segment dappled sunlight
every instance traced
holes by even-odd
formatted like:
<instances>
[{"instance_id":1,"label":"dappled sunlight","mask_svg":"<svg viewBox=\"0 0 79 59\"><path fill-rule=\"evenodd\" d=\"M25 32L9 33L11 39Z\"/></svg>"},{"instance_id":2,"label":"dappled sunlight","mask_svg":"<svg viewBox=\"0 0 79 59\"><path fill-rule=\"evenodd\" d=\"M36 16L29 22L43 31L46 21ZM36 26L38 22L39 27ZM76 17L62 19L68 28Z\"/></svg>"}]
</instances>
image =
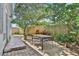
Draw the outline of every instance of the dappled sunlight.
<instances>
[{"instance_id":1,"label":"dappled sunlight","mask_svg":"<svg viewBox=\"0 0 79 59\"><path fill-rule=\"evenodd\" d=\"M16 23L24 30L24 40L28 41L28 42L34 46L36 46L38 49L39 50L45 53L48 53L50 55L75 55L79 54L77 51L76 51L79 46L79 41L78 39L79 33L78 29L79 30L78 21L79 17L77 16L79 16L78 12L79 4L75 4L73 3L69 4L63 3L59 4L61 3L45 3L41 4L43 3L37 4L39 3L33 4L34 3L30 4L16 4L15 7L15 13L16 19L15 19L11 22ZM68 52L65 50L69 50L68 49L72 51ZM53 43L56 43L60 45L56 45ZM62 48L58 46L63 46L63 48Z\"/></svg>"},{"instance_id":2,"label":"dappled sunlight","mask_svg":"<svg viewBox=\"0 0 79 59\"><path fill-rule=\"evenodd\" d=\"M79 54L79 4L77 3L27 3L29 4L25 3L15 3L13 11L11 15L8 15L8 13L7 13L8 17L8 19L6 15L7 20L9 20L9 16L14 16L11 19L11 23L7 23L10 21L3 20L5 21L3 25L8 24L5 26L3 26L4 31L3 36L5 35L5 36L7 43L6 47L7 47L7 45L12 48L10 48L8 48L6 49L11 50L11 49L13 50L6 53L4 49L4 55L9 55L10 52L10 55L34 55L32 54L36 55L40 55L45 56L43 55L56 56L71 56L69 55L78 56ZM19 47L18 46L24 44L24 48L22 49L18 49L22 46ZM18 47L17 49L13 49L14 46L17 46ZM0 27L0 33L2 33L2 29ZM12 41L14 41L9 45L10 41ZM0 26L2 26L2 23L0 23ZM10 35L6 34L10 32ZM1 22L3 21L1 20L0 20ZM3 17L2 19L4 19ZM16 36L16 40L15 38ZM9 38L10 40L9 42ZM6 7L6 4L5 5ZM15 39L12 39L13 38ZM20 43L21 42L23 43ZM22 52L24 53L21 53Z\"/></svg>"}]
</instances>

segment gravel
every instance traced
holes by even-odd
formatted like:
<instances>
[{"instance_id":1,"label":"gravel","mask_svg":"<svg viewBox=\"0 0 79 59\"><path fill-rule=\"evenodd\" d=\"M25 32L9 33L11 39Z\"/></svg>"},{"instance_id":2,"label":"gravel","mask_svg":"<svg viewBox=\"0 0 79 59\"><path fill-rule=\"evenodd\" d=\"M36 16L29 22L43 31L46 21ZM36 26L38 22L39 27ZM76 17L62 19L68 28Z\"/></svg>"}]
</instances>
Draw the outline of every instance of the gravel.
<instances>
[{"instance_id":1,"label":"gravel","mask_svg":"<svg viewBox=\"0 0 79 59\"><path fill-rule=\"evenodd\" d=\"M7 44L6 48L4 50L3 56L40 56L40 54L36 51L33 49L26 44L24 44L21 40L21 38L19 36L12 36L12 38L9 43ZM21 47L26 47L21 49L14 49L14 48L17 48L20 47L21 48ZM11 50L11 51L8 51L8 50ZM7 52L6 52L7 51Z\"/></svg>"},{"instance_id":2,"label":"gravel","mask_svg":"<svg viewBox=\"0 0 79 59\"><path fill-rule=\"evenodd\" d=\"M14 51L8 52L3 54L3 56L42 56L40 54L31 48L27 45L26 44L26 48L21 50Z\"/></svg>"}]
</instances>

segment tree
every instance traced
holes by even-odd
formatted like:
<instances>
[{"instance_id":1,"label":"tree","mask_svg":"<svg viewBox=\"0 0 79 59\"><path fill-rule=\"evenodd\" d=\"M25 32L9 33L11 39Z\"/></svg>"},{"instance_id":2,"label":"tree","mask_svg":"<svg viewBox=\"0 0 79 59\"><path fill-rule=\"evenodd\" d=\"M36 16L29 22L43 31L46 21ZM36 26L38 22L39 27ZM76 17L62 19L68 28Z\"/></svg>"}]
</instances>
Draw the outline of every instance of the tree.
<instances>
[{"instance_id":1,"label":"tree","mask_svg":"<svg viewBox=\"0 0 79 59\"><path fill-rule=\"evenodd\" d=\"M25 24L24 29L24 34L25 36L25 31L27 26L26 22L29 24L31 24L35 22L48 16L52 14L53 14L52 10L47 8L49 6L46 4L16 4L15 7L15 12L16 18L22 20L22 21L25 20L24 23Z\"/></svg>"},{"instance_id":2,"label":"tree","mask_svg":"<svg viewBox=\"0 0 79 59\"><path fill-rule=\"evenodd\" d=\"M37 21L44 18L47 18L55 22L59 22L60 21L65 24L66 23L68 27L69 31L67 32L73 31L76 27L76 18L78 15L78 9L79 11L78 7L79 9L79 4L72 3L72 4L61 3L60 5L60 3L56 3L52 4L52 3L45 4L39 3L41 4L37 3L30 3L26 4L20 3L22 4L16 4L15 7L15 12L16 18L21 20L24 24L24 30L25 28L26 30L26 26L29 24L35 23ZM25 30L24 31L24 36L25 34ZM23 21L24 20L26 21Z\"/></svg>"},{"instance_id":3,"label":"tree","mask_svg":"<svg viewBox=\"0 0 79 59\"><path fill-rule=\"evenodd\" d=\"M76 24L76 18L78 15L78 9L79 11L78 7L79 9L79 4L72 4L74 3L70 4L62 3L63 4L58 3L60 4L51 4L50 7L52 8L53 12L54 16L53 14L53 20L54 18L55 22L62 21L62 22L67 24L69 29L69 32L75 28L73 27L77 27L75 26Z\"/></svg>"}]
</instances>

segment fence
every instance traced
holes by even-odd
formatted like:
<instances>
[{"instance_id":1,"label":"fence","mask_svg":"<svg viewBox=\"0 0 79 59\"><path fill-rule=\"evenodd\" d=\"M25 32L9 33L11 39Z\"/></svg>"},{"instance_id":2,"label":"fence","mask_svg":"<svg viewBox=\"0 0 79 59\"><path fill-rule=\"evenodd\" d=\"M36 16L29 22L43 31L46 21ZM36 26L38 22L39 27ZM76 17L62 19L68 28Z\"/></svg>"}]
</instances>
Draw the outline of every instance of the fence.
<instances>
[{"instance_id":1,"label":"fence","mask_svg":"<svg viewBox=\"0 0 79 59\"><path fill-rule=\"evenodd\" d=\"M68 33L68 30L67 25L63 24L59 24L55 25L51 25L47 27L48 31L53 35L57 34Z\"/></svg>"}]
</instances>

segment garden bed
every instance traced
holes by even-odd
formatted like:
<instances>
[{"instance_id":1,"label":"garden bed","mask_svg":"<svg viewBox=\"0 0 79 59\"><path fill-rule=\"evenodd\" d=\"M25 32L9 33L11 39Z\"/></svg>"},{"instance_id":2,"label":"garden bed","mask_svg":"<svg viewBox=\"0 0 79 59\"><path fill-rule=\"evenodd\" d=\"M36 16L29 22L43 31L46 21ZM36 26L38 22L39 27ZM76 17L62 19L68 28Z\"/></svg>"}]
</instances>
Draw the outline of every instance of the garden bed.
<instances>
[{"instance_id":1,"label":"garden bed","mask_svg":"<svg viewBox=\"0 0 79 59\"><path fill-rule=\"evenodd\" d=\"M68 48L73 52L77 53L79 56L79 46L77 45L73 45L69 43L65 46L65 43L59 43L59 44L64 46L64 47Z\"/></svg>"}]
</instances>

